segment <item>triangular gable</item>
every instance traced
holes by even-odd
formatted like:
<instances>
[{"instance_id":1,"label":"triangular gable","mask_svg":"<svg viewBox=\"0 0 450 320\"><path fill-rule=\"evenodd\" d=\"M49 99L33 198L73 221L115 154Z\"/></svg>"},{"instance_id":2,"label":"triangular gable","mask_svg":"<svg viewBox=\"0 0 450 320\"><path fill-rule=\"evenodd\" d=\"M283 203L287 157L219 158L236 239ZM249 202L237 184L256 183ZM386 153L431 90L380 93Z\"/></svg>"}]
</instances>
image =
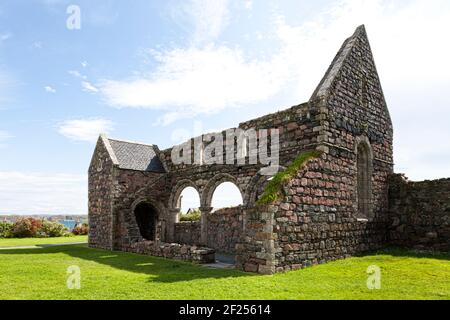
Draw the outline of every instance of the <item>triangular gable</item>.
<instances>
[{"instance_id":1,"label":"triangular gable","mask_svg":"<svg viewBox=\"0 0 450 320\"><path fill-rule=\"evenodd\" d=\"M107 151L109 158L113 164L114 165L118 166L120 164L119 163L115 154L110 144L109 139L103 134L99 136L94 153L91 159L90 166L91 168L95 163L95 162L97 154L101 148L103 148Z\"/></svg>"},{"instance_id":2,"label":"triangular gable","mask_svg":"<svg viewBox=\"0 0 450 320\"><path fill-rule=\"evenodd\" d=\"M360 105L368 105L372 102L378 105L382 105L388 121L391 125L391 120L375 64L367 34L364 25L356 29L355 33L350 38L346 39L323 78L314 92L310 100L311 101L327 100L341 88L348 87L349 81L352 86L350 94L357 98L360 102Z\"/></svg>"}]
</instances>

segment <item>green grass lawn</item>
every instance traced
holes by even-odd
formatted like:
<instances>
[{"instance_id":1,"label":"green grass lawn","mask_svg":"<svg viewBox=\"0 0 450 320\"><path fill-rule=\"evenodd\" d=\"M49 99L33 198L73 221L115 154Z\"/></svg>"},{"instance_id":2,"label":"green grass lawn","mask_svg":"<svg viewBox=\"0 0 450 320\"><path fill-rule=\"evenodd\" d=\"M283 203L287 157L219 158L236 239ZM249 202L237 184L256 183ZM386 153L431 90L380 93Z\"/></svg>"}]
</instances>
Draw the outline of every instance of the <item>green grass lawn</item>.
<instances>
[{"instance_id":1,"label":"green grass lawn","mask_svg":"<svg viewBox=\"0 0 450 320\"><path fill-rule=\"evenodd\" d=\"M15 238L11 239L0 239L0 247L28 246L42 245L49 244L55 244L83 242L87 242L87 236L73 236L71 237L45 238L25 238L19 239Z\"/></svg>"},{"instance_id":2,"label":"green grass lawn","mask_svg":"<svg viewBox=\"0 0 450 320\"><path fill-rule=\"evenodd\" d=\"M127 253L90 249L82 245L29 249L16 249L0 250L0 299L450 299L450 255L427 255L395 250L386 251L366 256L347 259L288 273L265 276L244 273L233 270L211 269L187 263ZM366 284L367 276L366 271L369 265L378 265L382 271L381 290L368 290ZM79 266L81 271L81 290L67 290L67 268L73 265Z\"/></svg>"}]
</instances>

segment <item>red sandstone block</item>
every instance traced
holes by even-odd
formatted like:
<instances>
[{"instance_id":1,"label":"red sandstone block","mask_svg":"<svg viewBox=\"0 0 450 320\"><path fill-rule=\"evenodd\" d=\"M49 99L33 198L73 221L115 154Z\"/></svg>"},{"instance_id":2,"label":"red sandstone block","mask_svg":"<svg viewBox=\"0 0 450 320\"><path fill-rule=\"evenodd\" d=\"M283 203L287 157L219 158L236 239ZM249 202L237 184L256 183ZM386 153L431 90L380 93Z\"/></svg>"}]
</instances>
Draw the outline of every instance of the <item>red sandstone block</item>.
<instances>
[{"instance_id":1,"label":"red sandstone block","mask_svg":"<svg viewBox=\"0 0 450 320\"><path fill-rule=\"evenodd\" d=\"M292 123L288 123L287 126L287 130L290 131L296 130L298 128L298 124L295 122L290 122Z\"/></svg>"},{"instance_id":2,"label":"red sandstone block","mask_svg":"<svg viewBox=\"0 0 450 320\"><path fill-rule=\"evenodd\" d=\"M258 266L257 264L247 263L244 266L244 271L247 272L257 272L258 270Z\"/></svg>"}]
</instances>

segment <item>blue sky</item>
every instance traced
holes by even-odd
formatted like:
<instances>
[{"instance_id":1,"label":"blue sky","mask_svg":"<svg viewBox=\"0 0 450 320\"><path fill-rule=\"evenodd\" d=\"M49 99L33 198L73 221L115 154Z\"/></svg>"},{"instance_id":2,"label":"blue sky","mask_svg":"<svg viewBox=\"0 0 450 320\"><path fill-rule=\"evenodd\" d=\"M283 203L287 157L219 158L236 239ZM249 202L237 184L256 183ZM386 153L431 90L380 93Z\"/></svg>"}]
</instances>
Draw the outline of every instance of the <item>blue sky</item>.
<instances>
[{"instance_id":1,"label":"blue sky","mask_svg":"<svg viewBox=\"0 0 450 320\"><path fill-rule=\"evenodd\" d=\"M450 176L450 128L449 124L450 50L447 33L450 28L450 3L444 0L388 1L375 0L309 1L247 1L243 0L189 1L108 0L84 1L46 0L5 0L0 3L0 155L0 214L11 213L86 213L87 191L87 170L97 135L102 131L113 137L152 143L164 149L191 135L235 126L240 122L307 101L343 41L362 23L366 25L395 128L395 153L396 171L405 173L413 180ZM72 31L66 26L69 4L80 7L81 29Z\"/></svg>"}]
</instances>

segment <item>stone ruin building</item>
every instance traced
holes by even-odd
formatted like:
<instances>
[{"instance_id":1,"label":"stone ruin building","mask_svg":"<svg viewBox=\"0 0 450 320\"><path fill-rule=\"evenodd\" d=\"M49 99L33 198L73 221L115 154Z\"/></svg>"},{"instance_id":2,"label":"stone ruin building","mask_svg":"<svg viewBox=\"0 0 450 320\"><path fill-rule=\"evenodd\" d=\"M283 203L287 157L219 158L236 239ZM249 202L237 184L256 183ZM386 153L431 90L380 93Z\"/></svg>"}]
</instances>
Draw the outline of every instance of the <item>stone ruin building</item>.
<instances>
[{"instance_id":1,"label":"stone ruin building","mask_svg":"<svg viewBox=\"0 0 450 320\"><path fill-rule=\"evenodd\" d=\"M140 253L201 263L214 261L216 252L234 255L236 268L246 271L266 274L297 269L346 257L391 245L423 249L450 250L450 179L410 183L404 176L393 173L393 127L364 26L360 26L350 38L346 40L309 101L292 108L239 124L240 129L279 129L279 170L286 168L302 153L317 149L320 154L303 165L290 180L283 185L283 196L275 202L267 204L257 203L270 180L268 176L261 173L262 164L182 164L175 164L171 159L173 149L159 150L157 146L110 139L105 136L99 138L89 169L89 247ZM212 211L211 202L215 187L224 182L232 182L240 189L243 201L242 206ZM201 204L201 222L179 222L181 193L187 187L193 187L199 192ZM223 147L224 152L236 146ZM193 150L189 157L199 156Z\"/></svg>"}]
</instances>

